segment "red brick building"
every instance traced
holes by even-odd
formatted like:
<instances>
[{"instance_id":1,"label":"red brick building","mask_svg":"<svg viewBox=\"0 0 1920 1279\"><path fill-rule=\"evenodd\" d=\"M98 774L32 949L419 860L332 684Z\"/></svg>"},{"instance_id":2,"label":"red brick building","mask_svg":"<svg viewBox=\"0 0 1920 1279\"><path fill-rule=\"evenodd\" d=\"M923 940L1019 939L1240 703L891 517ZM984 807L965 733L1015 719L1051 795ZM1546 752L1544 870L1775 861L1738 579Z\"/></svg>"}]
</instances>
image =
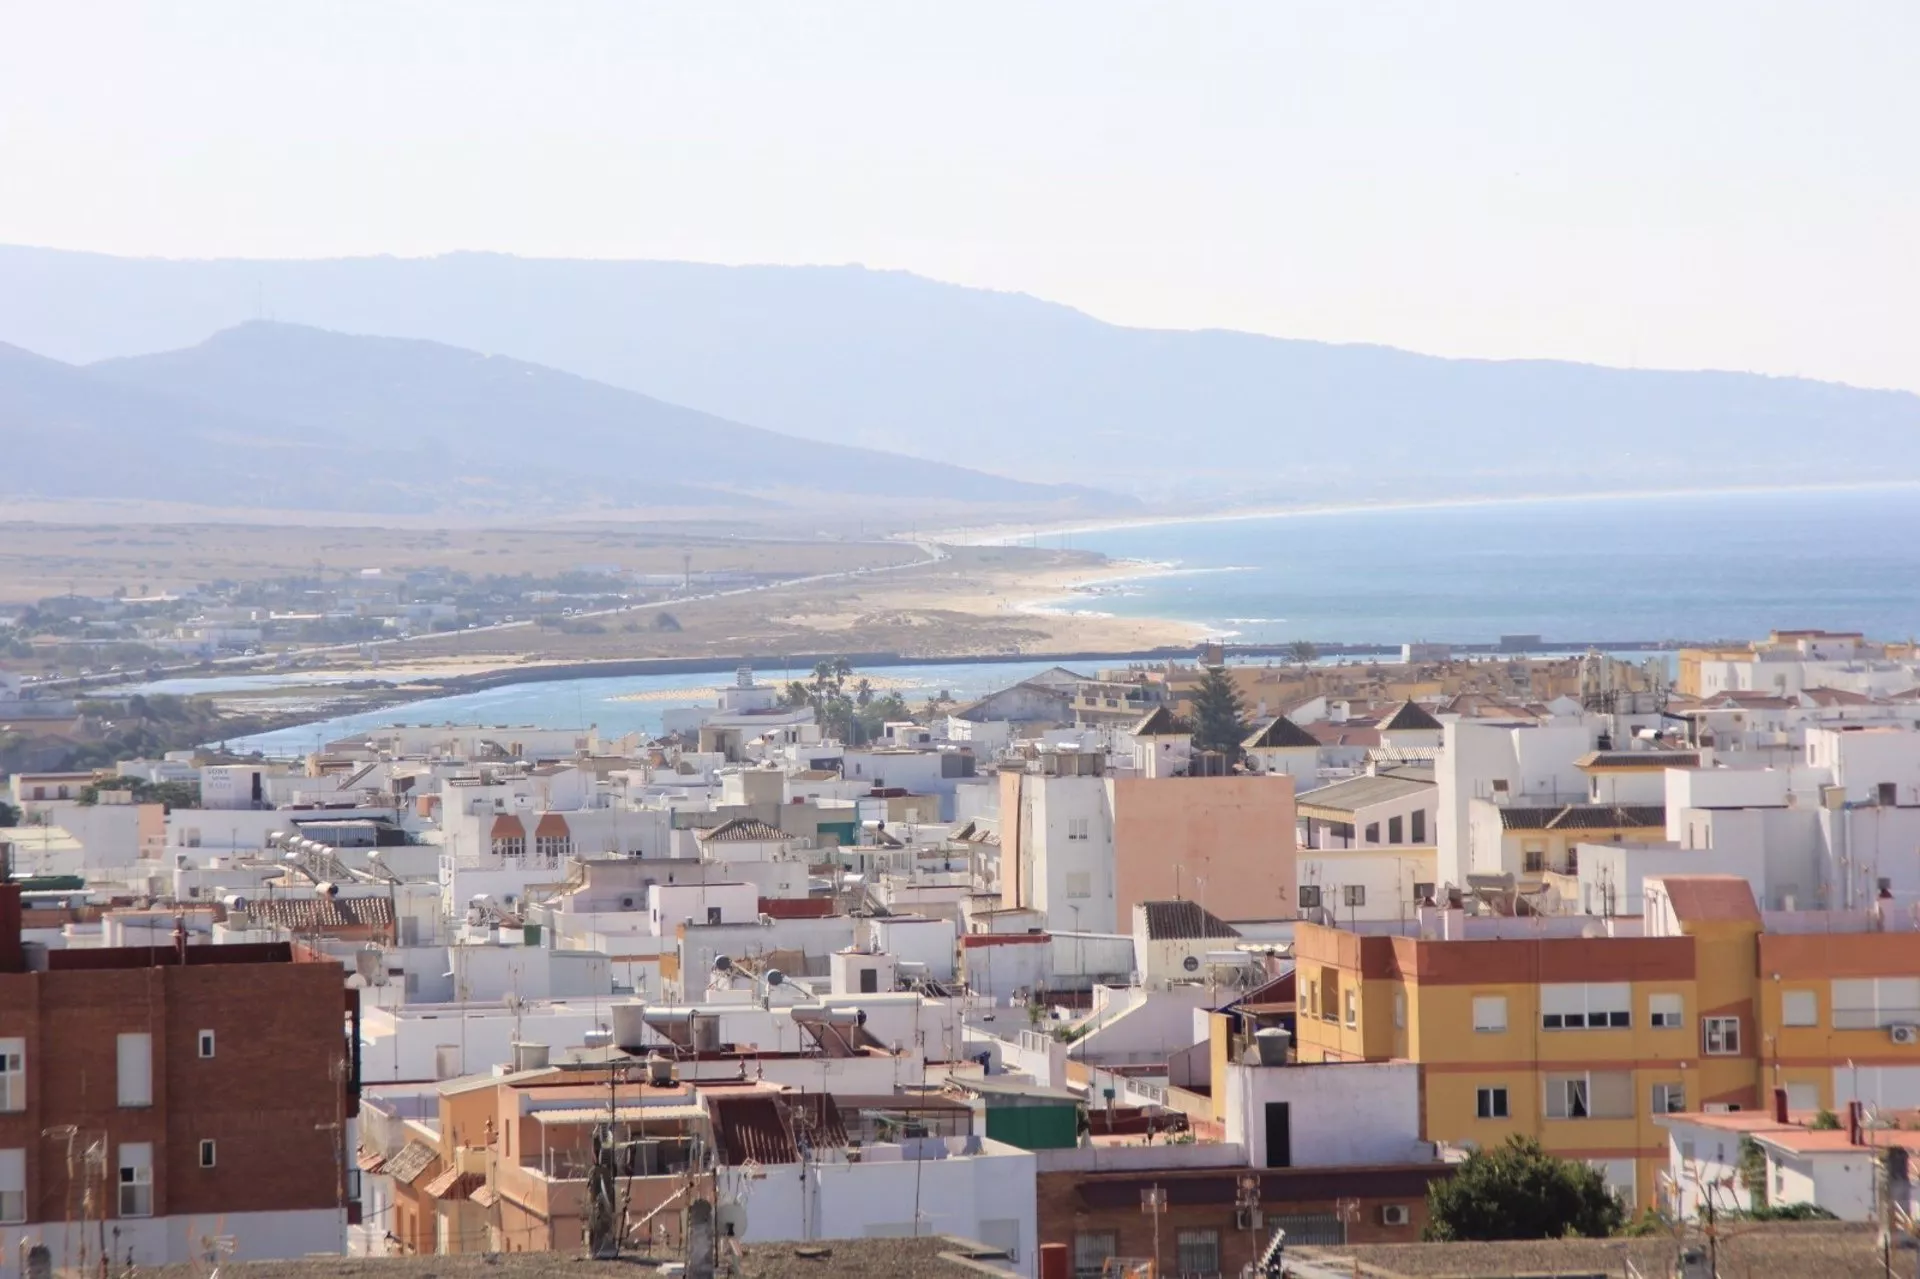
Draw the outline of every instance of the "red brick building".
<instances>
[{"instance_id":1,"label":"red brick building","mask_svg":"<svg viewBox=\"0 0 1920 1279\"><path fill-rule=\"evenodd\" d=\"M293 1256L344 1249L345 1144L357 1078L346 1028L344 972L337 962L299 962L288 944L175 946L53 951L21 945L19 887L0 881L0 1244L10 1256L24 1238L49 1245L57 1265L97 1262L103 1242L115 1261L145 1265L187 1260L205 1249L204 1237L230 1236L237 1258Z\"/></svg>"}]
</instances>

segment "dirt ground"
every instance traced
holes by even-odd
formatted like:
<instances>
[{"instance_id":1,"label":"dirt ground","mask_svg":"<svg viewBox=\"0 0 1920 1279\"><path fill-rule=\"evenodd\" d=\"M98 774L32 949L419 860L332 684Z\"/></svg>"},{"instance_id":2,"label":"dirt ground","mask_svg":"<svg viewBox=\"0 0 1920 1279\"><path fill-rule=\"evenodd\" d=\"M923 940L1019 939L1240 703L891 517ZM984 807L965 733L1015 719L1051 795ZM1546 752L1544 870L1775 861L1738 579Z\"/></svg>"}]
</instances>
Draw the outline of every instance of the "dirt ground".
<instances>
[{"instance_id":1,"label":"dirt ground","mask_svg":"<svg viewBox=\"0 0 1920 1279\"><path fill-rule=\"evenodd\" d=\"M590 566L614 566L633 573L679 573L690 564L695 571L822 573L913 561L921 555L910 543L863 540L749 538L724 529L607 524L490 529L335 527L289 524L69 524L0 522L0 604L25 603L71 591L84 595L154 594L218 580L251 581L322 572L329 581L375 568L387 572L434 568L486 574L551 576Z\"/></svg>"},{"instance_id":2,"label":"dirt ground","mask_svg":"<svg viewBox=\"0 0 1920 1279\"><path fill-rule=\"evenodd\" d=\"M1669 1236L1643 1238L1486 1243L1375 1245L1299 1250L1299 1257L1320 1262L1339 1275L1352 1272L1373 1279L1505 1279L1512 1276L1590 1275L1629 1276L1629 1259L1647 1279L1668 1276L1683 1244ZM1785 1279L1789 1276L1817 1276L1821 1279L1879 1279L1885 1274L1877 1231L1868 1226L1833 1223L1776 1223L1730 1227L1717 1245L1720 1279ZM1895 1275L1915 1274L1915 1252L1896 1251L1893 1258ZM1692 1237L1685 1246L1705 1247L1705 1240Z\"/></svg>"},{"instance_id":3,"label":"dirt ground","mask_svg":"<svg viewBox=\"0 0 1920 1279\"><path fill-rule=\"evenodd\" d=\"M1029 548L952 548L947 559L903 569L706 600L673 602L594 619L604 632L583 634L528 627L424 638L404 645L404 661L427 662L484 657L506 660L547 661L881 651L920 656L1076 652L1132 652L1161 647L1192 647L1199 629L1177 622L1029 610L1048 601L1072 596L1075 586L1137 571L1092 553ZM659 630L658 616L669 613L680 630ZM383 660L402 660L403 654L390 647L382 651Z\"/></svg>"}]
</instances>

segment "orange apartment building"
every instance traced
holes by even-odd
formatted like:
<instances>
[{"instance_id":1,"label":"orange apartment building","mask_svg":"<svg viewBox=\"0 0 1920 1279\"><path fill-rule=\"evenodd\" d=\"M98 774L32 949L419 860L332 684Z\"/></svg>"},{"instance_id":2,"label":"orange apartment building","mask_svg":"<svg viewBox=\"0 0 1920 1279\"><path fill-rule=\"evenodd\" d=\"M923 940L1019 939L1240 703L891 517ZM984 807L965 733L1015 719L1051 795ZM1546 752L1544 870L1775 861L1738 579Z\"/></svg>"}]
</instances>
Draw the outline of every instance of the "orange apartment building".
<instances>
[{"instance_id":1,"label":"orange apartment building","mask_svg":"<svg viewBox=\"0 0 1920 1279\"><path fill-rule=\"evenodd\" d=\"M1669 1154L1657 1116L1686 1111L1752 1109L1780 1087L1797 1109L1840 1108L1851 1098L1906 1107L1920 1102L1920 934L1864 912L1803 912L1762 916L1746 880L1731 876L1671 876L1648 880L1643 917L1466 918L1456 911L1430 911L1408 929L1297 927L1298 1055L1303 1062L1407 1059L1422 1066L1422 1139L1487 1145L1523 1132L1562 1156L1593 1161L1630 1202L1651 1206Z\"/></svg>"}]
</instances>

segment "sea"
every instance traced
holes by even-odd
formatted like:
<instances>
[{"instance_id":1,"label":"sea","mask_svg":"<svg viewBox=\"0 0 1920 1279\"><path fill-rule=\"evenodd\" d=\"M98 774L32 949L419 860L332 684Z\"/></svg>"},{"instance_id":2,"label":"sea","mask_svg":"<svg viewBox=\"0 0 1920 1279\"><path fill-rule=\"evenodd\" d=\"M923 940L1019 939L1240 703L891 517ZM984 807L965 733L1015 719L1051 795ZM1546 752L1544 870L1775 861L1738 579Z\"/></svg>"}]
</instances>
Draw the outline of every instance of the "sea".
<instances>
[{"instance_id":1,"label":"sea","mask_svg":"<svg viewBox=\"0 0 1920 1279\"><path fill-rule=\"evenodd\" d=\"M1140 575L1103 582L1046 605L1049 610L1181 619L1234 642L1253 644L1487 643L1508 635L1541 635L1541 652L1574 652L1596 643L1753 637L1775 628L1826 627L1897 639L1920 633L1920 485L1725 491L1354 508L1079 530L1061 539L1143 565ZM666 708L712 703L718 676L591 678L519 684L335 718L229 743L285 757L381 724L453 721L599 727L607 733L657 732ZM917 701L941 690L962 700L1018 681L1050 664L1025 660L982 664L933 663L871 671L876 683ZM168 681L164 691L213 691L282 676Z\"/></svg>"}]
</instances>

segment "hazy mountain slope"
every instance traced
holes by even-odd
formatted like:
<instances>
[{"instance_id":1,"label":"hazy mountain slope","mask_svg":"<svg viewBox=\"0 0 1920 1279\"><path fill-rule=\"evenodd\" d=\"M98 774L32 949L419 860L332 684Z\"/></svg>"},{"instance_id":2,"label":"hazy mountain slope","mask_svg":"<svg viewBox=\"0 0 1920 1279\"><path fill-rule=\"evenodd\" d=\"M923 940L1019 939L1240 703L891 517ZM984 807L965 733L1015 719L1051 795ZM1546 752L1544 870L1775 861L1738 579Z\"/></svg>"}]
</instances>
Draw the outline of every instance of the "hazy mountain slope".
<instances>
[{"instance_id":1,"label":"hazy mountain slope","mask_svg":"<svg viewBox=\"0 0 1920 1279\"><path fill-rule=\"evenodd\" d=\"M607 508L632 509L911 496L990 503L1070 504L1087 491L1025 484L952 466L779 435L532 365L418 340L351 336L284 324L251 323L218 334L192 348L77 367L0 345L0 495L178 502L214 506L537 515Z\"/></svg>"},{"instance_id":2,"label":"hazy mountain slope","mask_svg":"<svg viewBox=\"0 0 1920 1279\"><path fill-rule=\"evenodd\" d=\"M1142 491L1292 498L1771 482L1920 475L1920 396L1737 374L1627 371L1563 363L1442 360L1379 347L1339 346L1226 332L1167 332L1121 328L1051 303L856 268L715 267L695 264L524 260L494 255L300 262L171 262L0 248L0 339L76 360L174 346L259 312L332 328L428 338L522 358L790 434L903 451L1034 479L1130 485Z\"/></svg>"}]
</instances>

